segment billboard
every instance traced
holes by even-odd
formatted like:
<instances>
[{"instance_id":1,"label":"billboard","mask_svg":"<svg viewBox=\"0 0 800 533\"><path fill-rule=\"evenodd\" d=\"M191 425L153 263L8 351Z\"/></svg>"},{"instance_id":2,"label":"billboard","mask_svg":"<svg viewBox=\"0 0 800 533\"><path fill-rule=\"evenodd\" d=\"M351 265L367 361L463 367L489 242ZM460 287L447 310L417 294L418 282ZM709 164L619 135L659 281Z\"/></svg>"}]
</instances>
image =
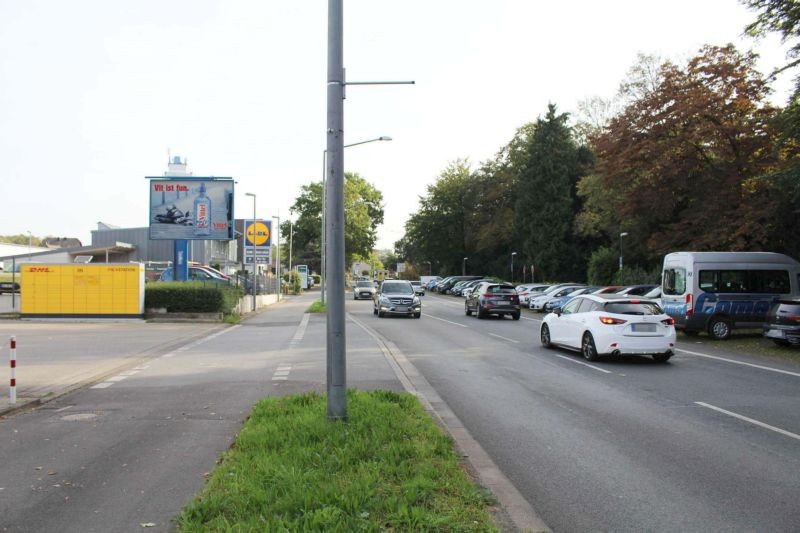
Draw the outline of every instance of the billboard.
<instances>
[{"instance_id":1,"label":"billboard","mask_svg":"<svg viewBox=\"0 0 800 533\"><path fill-rule=\"evenodd\" d=\"M232 179L207 178L150 178L150 205L149 220L151 240L233 240L233 203L234 183Z\"/></svg>"},{"instance_id":2,"label":"billboard","mask_svg":"<svg viewBox=\"0 0 800 533\"><path fill-rule=\"evenodd\" d=\"M244 220L244 256L246 264L252 264L255 251L255 261L259 264L267 264L271 263L271 220L251 220Z\"/></svg>"}]
</instances>

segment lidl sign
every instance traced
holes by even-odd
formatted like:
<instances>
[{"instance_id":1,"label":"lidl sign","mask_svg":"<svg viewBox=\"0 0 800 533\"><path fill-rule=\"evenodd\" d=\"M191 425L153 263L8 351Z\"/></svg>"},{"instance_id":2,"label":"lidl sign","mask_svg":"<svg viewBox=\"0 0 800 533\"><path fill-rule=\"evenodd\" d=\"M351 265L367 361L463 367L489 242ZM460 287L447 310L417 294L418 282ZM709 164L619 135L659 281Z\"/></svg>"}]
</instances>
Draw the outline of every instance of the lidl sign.
<instances>
[{"instance_id":1,"label":"lidl sign","mask_svg":"<svg viewBox=\"0 0 800 533\"><path fill-rule=\"evenodd\" d=\"M271 221L267 220L253 220L245 221L245 246L267 247L271 246Z\"/></svg>"}]
</instances>

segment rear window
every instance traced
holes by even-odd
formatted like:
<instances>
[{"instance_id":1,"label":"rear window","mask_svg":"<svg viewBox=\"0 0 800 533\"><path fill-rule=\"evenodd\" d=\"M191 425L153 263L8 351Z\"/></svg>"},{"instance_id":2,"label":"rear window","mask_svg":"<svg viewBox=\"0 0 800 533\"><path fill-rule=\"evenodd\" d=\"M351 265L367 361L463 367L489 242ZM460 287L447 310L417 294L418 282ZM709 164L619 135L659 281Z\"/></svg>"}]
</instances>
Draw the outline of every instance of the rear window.
<instances>
[{"instance_id":1,"label":"rear window","mask_svg":"<svg viewBox=\"0 0 800 533\"><path fill-rule=\"evenodd\" d=\"M609 302L604 305L604 311L615 314L638 315L656 315L664 313L657 304L653 303L614 302Z\"/></svg>"},{"instance_id":2,"label":"rear window","mask_svg":"<svg viewBox=\"0 0 800 533\"><path fill-rule=\"evenodd\" d=\"M800 303L796 302L791 302L781 301L780 303L779 310L782 312L791 314L796 315L800 315Z\"/></svg>"},{"instance_id":3,"label":"rear window","mask_svg":"<svg viewBox=\"0 0 800 533\"><path fill-rule=\"evenodd\" d=\"M486 288L486 293L495 294L517 294L514 288L510 286L491 285Z\"/></svg>"}]
</instances>

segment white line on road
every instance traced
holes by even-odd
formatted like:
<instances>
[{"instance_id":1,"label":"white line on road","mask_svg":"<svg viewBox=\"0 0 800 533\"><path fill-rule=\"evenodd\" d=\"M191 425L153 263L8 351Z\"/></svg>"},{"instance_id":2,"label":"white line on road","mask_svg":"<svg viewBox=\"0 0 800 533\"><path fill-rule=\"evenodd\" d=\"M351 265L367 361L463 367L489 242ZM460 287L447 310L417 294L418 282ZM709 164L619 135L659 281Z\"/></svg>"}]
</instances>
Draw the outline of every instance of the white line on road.
<instances>
[{"instance_id":1,"label":"white line on road","mask_svg":"<svg viewBox=\"0 0 800 533\"><path fill-rule=\"evenodd\" d=\"M123 380L127 378L129 376L122 375L118 375L107 379L106 381L109 382L118 382Z\"/></svg>"},{"instance_id":2,"label":"white line on road","mask_svg":"<svg viewBox=\"0 0 800 533\"><path fill-rule=\"evenodd\" d=\"M721 408L702 402L693 402L696 404L716 411L761 427L781 434L795 439L800 440L800 435L767 424Z\"/></svg>"},{"instance_id":3,"label":"white line on road","mask_svg":"<svg viewBox=\"0 0 800 533\"><path fill-rule=\"evenodd\" d=\"M780 373L797 377L800 377L800 373L793 372L775 368L754 364L707 354L675 348L675 351L688 354L722 361L756 368L769 371Z\"/></svg>"},{"instance_id":4,"label":"white line on road","mask_svg":"<svg viewBox=\"0 0 800 533\"><path fill-rule=\"evenodd\" d=\"M521 342L516 340L505 337L492 333L488 333L488 335L504 340L514 343L520 344L519 343Z\"/></svg>"},{"instance_id":5,"label":"white line on road","mask_svg":"<svg viewBox=\"0 0 800 533\"><path fill-rule=\"evenodd\" d=\"M555 356L577 364L583 365L598 371L609 374L612 374L612 372L590 364L582 362L583 361L578 361L573 358L558 354L553 354Z\"/></svg>"},{"instance_id":6,"label":"white line on road","mask_svg":"<svg viewBox=\"0 0 800 533\"><path fill-rule=\"evenodd\" d=\"M443 319L426 313L424 313L424 317L425 316L438 320L454 325L465 328L469 327L468 326L458 323Z\"/></svg>"},{"instance_id":7,"label":"white line on road","mask_svg":"<svg viewBox=\"0 0 800 533\"><path fill-rule=\"evenodd\" d=\"M290 346L295 346L301 342L303 338L309 321L310 315L309 313L305 313L291 341L290 342Z\"/></svg>"},{"instance_id":8,"label":"white line on road","mask_svg":"<svg viewBox=\"0 0 800 533\"><path fill-rule=\"evenodd\" d=\"M523 315L522 319L532 321L538 322L542 322L542 319L531 318L525 317Z\"/></svg>"},{"instance_id":9,"label":"white line on road","mask_svg":"<svg viewBox=\"0 0 800 533\"><path fill-rule=\"evenodd\" d=\"M107 381L105 382L99 383L91 387L93 389L102 389L110 387L113 383L114 382Z\"/></svg>"}]
</instances>

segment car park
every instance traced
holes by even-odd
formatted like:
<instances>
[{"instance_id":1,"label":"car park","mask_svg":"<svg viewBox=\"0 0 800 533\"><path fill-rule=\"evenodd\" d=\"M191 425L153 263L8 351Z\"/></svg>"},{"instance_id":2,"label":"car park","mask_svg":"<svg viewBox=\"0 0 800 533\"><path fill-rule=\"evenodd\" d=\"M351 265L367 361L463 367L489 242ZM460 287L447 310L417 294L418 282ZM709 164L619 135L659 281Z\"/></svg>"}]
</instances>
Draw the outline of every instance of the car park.
<instances>
[{"instance_id":1,"label":"car park","mask_svg":"<svg viewBox=\"0 0 800 533\"><path fill-rule=\"evenodd\" d=\"M536 311L543 311L546 304L552 299L564 296L577 289L585 287L585 285L579 284L559 284L551 287L539 296L529 299L529 309Z\"/></svg>"},{"instance_id":2,"label":"car park","mask_svg":"<svg viewBox=\"0 0 800 533\"><path fill-rule=\"evenodd\" d=\"M422 296L426 295L425 294L425 287L423 286L421 281L411 281L410 283L414 288L415 294Z\"/></svg>"},{"instance_id":3,"label":"car park","mask_svg":"<svg viewBox=\"0 0 800 533\"><path fill-rule=\"evenodd\" d=\"M392 280L388 281L384 281L374 299L373 314L381 318L385 316L412 316L419 319L421 315L422 304L420 298L415 294L414 289L410 282L405 280Z\"/></svg>"},{"instance_id":4,"label":"car park","mask_svg":"<svg viewBox=\"0 0 800 533\"><path fill-rule=\"evenodd\" d=\"M459 282L467 280L467 281L480 279L484 276L452 276L445 279L437 285L438 291L442 294L447 294L454 285Z\"/></svg>"},{"instance_id":5,"label":"car park","mask_svg":"<svg viewBox=\"0 0 800 533\"><path fill-rule=\"evenodd\" d=\"M516 287L520 300L520 304L523 306L527 306L531 297L534 297L540 295L551 286L547 284L523 284Z\"/></svg>"},{"instance_id":6,"label":"car park","mask_svg":"<svg viewBox=\"0 0 800 533\"><path fill-rule=\"evenodd\" d=\"M674 322L655 302L611 294L607 295L582 295L574 298L562 308L557 308L551 313L545 316L540 327L540 340L544 347L558 346L580 351L585 359L593 362L603 355L651 355L656 362L665 362L672 356L676 338Z\"/></svg>"},{"instance_id":7,"label":"car park","mask_svg":"<svg viewBox=\"0 0 800 533\"><path fill-rule=\"evenodd\" d=\"M353 289L353 300L366 299L373 299L376 292L373 282L366 280L362 281L357 281L355 286Z\"/></svg>"},{"instance_id":8,"label":"car park","mask_svg":"<svg viewBox=\"0 0 800 533\"><path fill-rule=\"evenodd\" d=\"M792 299L781 299L770 308L763 326L763 336L772 340L777 344L783 346L796 345L800 345L800 298Z\"/></svg>"},{"instance_id":9,"label":"car park","mask_svg":"<svg viewBox=\"0 0 800 533\"><path fill-rule=\"evenodd\" d=\"M514 320L519 320L521 314L518 294L512 285L504 283L499 283L488 281L484 281L476 286L470 295L465 301L465 314L470 317L474 312L478 319L481 319L491 315L497 315L501 317L507 315L511 316Z\"/></svg>"}]
</instances>

